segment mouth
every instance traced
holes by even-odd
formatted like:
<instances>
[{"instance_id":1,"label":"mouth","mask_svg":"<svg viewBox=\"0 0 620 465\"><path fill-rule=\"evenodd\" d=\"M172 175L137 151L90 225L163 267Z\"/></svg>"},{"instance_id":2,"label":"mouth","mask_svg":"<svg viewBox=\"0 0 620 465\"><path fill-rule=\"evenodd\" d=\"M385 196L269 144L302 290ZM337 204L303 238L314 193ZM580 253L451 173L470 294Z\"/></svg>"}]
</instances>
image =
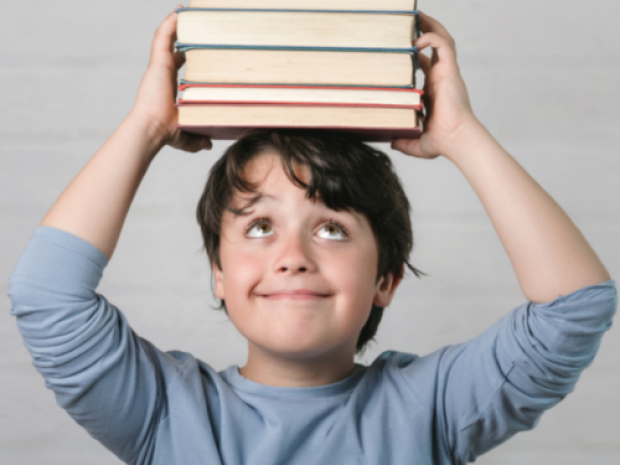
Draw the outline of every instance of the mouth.
<instances>
[{"instance_id":1,"label":"mouth","mask_svg":"<svg viewBox=\"0 0 620 465\"><path fill-rule=\"evenodd\" d=\"M298 290L287 290L277 291L267 294L261 294L260 296L268 300L319 300L329 298L331 295L304 289Z\"/></svg>"}]
</instances>

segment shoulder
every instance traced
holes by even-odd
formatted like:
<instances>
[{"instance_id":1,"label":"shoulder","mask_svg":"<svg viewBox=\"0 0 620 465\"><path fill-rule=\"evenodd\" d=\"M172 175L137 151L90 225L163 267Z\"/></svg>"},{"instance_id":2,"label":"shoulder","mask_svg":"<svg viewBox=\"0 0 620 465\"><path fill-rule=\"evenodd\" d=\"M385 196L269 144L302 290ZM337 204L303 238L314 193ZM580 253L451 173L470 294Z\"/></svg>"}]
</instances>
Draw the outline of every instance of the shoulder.
<instances>
[{"instance_id":1,"label":"shoulder","mask_svg":"<svg viewBox=\"0 0 620 465\"><path fill-rule=\"evenodd\" d=\"M179 384L200 386L205 382L210 385L218 385L222 383L222 375L212 366L197 358L192 353L177 350L163 351L159 349L146 339L140 338L141 343L152 362L159 368L165 384L169 387L173 385L178 386Z\"/></svg>"},{"instance_id":2,"label":"shoulder","mask_svg":"<svg viewBox=\"0 0 620 465\"><path fill-rule=\"evenodd\" d=\"M394 351L386 351L379 355L368 368L366 376L377 384L410 392L429 410L434 410L435 397L438 390L438 383L441 378L440 374L447 358L453 358L454 354L458 353L458 346L447 346L424 356L420 356L410 353Z\"/></svg>"},{"instance_id":3,"label":"shoulder","mask_svg":"<svg viewBox=\"0 0 620 465\"><path fill-rule=\"evenodd\" d=\"M373 372L380 373L384 376L396 373L407 373L407 376L416 377L425 376L433 373L437 371L444 360L448 356L450 352L457 353L459 348L462 344L444 347L424 356L420 356L411 353L395 351L385 351L376 358L368 368L369 372Z\"/></svg>"}]
</instances>

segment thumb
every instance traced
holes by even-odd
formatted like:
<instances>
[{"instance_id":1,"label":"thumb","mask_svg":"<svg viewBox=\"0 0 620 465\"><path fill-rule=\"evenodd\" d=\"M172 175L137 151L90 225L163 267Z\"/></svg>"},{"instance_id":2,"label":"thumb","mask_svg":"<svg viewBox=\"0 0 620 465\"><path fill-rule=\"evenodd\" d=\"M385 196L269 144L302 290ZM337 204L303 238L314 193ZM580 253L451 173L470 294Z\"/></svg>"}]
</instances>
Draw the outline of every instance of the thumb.
<instances>
[{"instance_id":1,"label":"thumb","mask_svg":"<svg viewBox=\"0 0 620 465\"><path fill-rule=\"evenodd\" d=\"M393 141L391 145L392 149L400 151L405 154L412 156L419 157L423 157L420 147L420 140L418 139L408 140L410 139L399 139Z\"/></svg>"},{"instance_id":2,"label":"thumb","mask_svg":"<svg viewBox=\"0 0 620 465\"><path fill-rule=\"evenodd\" d=\"M177 129L175 136L169 145L178 149L194 153L204 149L208 150L212 148L212 143L209 137L188 133Z\"/></svg>"}]
</instances>

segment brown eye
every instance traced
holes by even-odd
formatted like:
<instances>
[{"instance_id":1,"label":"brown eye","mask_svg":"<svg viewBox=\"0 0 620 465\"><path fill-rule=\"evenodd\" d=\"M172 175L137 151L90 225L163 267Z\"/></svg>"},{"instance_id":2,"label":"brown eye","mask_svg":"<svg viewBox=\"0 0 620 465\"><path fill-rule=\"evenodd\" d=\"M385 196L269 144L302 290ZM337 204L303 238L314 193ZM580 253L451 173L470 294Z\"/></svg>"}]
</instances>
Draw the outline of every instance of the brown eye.
<instances>
[{"instance_id":1,"label":"brown eye","mask_svg":"<svg viewBox=\"0 0 620 465\"><path fill-rule=\"evenodd\" d=\"M326 239L339 240L344 240L346 237L346 235L341 227L331 223L327 223L320 228L319 232L319 236Z\"/></svg>"},{"instance_id":2,"label":"brown eye","mask_svg":"<svg viewBox=\"0 0 620 465\"><path fill-rule=\"evenodd\" d=\"M273 234L273 228L271 224L263 220L261 220L254 223L248 228L247 233L248 237L264 237Z\"/></svg>"}]
</instances>

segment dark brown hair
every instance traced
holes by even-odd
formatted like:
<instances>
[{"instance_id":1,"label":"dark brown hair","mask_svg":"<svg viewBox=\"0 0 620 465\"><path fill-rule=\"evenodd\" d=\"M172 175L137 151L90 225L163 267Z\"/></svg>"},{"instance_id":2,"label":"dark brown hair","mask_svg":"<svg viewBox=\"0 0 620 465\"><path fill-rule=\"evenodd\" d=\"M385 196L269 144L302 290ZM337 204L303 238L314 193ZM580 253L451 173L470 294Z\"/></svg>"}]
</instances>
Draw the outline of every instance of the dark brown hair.
<instances>
[{"instance_id":1,"label":"dark brown hair","mask_svg":"<svg viewBox=\"0 0 620 465\"><path fill-rule=\"evenodd\" d=\"M355 211L364 214L368 219L378 243L378 258L377 281L391 272L402 278L405 264L418 278L424 274L409 263L409 255L413 246L413 236L410 218L410 205L389 157L384 153L361 142L354 136L336 132L315 130L262 130L247 134L229 147L219 160L213 166L197 208L197 219L202 231L205 248L210 261L221 270L220 253L220 238L223 214L227 210L236 215L243 215L252 202L239 209L234 209L231 203L235 191L250 193L255 193L257 187L242 178L243 169L251 159L260 154L269 152L280 156L284 171L294 184L306 189L308 198L319 199L329 208L335 210ZM358 338L355 352L360 354L368 342L375 337L384 309L373 304L370 315ZM304 183L295 175L294 167L300 165L308 167L312 177L308 185ZM222 299L219 308L226 310L225 303Z\"/></svg>"}]
</instances>

